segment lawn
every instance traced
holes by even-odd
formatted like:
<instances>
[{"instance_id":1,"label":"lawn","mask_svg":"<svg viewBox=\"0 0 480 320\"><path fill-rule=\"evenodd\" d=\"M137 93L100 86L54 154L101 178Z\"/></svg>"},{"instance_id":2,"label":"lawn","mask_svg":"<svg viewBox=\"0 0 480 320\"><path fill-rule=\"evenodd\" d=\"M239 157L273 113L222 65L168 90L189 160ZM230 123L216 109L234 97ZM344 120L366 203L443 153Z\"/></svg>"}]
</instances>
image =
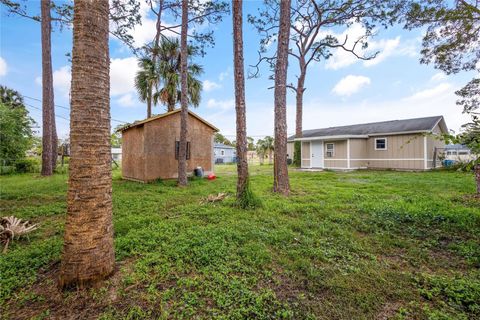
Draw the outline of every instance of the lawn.
<instances>
[{"instance_id":1,"label":"lawn","mask_svg":"<svg viewBox=\"0 0 480 320\"><path fill-rule=\"evenodd\" d=\"M13 242L6 255L0 255L0 317L7 319L25 318L88 319L439 319L480 319L480 203L470 196L475 190L471 174L444 171L419 173L386 171L330 172L291 172L292 195L286 198L271 193L272 166L251 167L252 189L262 200L262 208L244 211L234 206L235 166L217 167L218 180L193 180L187 188L179 189L172 180L143 184L121 180L119 171L114 172L113 190L115 241L117 272L102 287L81 291L58 293L54 284L62 246L62 235L66 209L67 175L59 174L47 179L29 174L0 177L0 207L3 215L14 215L41 225L29 238ZM207 195L226 191L232 195L220 203L200 203Z\"/></svg>"}]
</instances>

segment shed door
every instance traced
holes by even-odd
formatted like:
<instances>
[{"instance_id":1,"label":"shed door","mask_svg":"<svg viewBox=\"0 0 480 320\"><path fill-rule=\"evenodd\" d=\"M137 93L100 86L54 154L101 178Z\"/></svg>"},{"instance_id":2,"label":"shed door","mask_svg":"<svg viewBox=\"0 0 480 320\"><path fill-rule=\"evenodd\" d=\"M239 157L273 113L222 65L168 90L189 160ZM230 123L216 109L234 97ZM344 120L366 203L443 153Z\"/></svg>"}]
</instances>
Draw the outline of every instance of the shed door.
<instances>
[{"instance_id":1,"label":"shed door","mask_svg":"<svg viewBox=\"0 0 480 320\"><path fill-rule=\"evenodd\" d=\"M323 168L324 166L324 154L323 141L312 141L311 144L311 166L314 168Z\"/></svg>"}]
</instances>

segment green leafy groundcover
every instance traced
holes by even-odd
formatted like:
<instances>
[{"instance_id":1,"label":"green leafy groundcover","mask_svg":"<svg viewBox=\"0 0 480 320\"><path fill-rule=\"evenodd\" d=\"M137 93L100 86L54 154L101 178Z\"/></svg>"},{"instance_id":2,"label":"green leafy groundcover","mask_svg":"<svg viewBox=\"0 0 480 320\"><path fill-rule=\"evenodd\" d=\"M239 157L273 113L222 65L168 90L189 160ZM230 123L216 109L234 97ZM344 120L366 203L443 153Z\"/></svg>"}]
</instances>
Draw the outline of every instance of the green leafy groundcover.
<instances>
[{"instance_id":1,"label":"green leafy groundcover","mask_svg":"<svg viewBox=\"0 0 480 320\"><path fill-rule=\"evenodd\" d=\"M223 192L235 195L235 167L226 165L217 168L218 179L211 181L196 179L186 188L177 188L174 181L160 181L150 184L142 184L121 180L119 171L114 172L113 192L116 257L118 264L115 301L101 290L86 292L99 307L89 315L102 319L189 318L226 319L368 319L379 318L404 319L474 319L480 317L480 278L479 274L480 238L480 204L470 196L474 191L473 177L467 173L449 172L386 172L362 171L345 173L333 172L291 172L292 195L286 198L272 193L272 165L250 167L250 190L261 200L261 206L243 211L232 195L219 203L202 203L206 196ZM19 309L37 306L39 318L57 315L47 291L35 292L41 274L60 260L66 205L66 175L57 174L47 179L31 174L0 176L0 208L3 215L14 215L41 225L28 239L17 240L10 246L8 254L0 256L0 314L13 317Z\"/></svg>"}]
</instances>

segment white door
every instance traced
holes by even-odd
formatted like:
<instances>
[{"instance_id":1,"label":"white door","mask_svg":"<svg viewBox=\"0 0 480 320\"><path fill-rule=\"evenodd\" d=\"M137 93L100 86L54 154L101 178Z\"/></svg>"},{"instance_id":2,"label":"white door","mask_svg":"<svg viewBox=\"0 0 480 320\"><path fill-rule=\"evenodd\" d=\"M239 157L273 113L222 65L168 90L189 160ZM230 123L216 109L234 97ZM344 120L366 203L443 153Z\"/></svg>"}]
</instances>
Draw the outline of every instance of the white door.
<instances>
[{"instance_id":1,"label":"white door","mask_svg":"<svg viewBox=\"0 0 480 320\"><path fill-rule=\"evenodd\" d=\"M311 144L311 166L314 168L323 168L324 166L324 157L323 153L324 153L323 141L312 141Z\"/></svg>"}]
</instances>

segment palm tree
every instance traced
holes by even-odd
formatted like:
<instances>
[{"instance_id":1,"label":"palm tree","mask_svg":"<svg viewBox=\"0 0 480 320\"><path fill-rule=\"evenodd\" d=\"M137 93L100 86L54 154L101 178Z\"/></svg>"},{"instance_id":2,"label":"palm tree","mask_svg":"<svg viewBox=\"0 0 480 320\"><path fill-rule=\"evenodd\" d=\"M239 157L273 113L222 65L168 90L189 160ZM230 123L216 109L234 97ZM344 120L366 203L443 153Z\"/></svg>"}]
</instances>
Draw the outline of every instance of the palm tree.
<instances>
[{"instance_id":1,"label":"palm tree","mask_svg":"<svg viewBox=\"0 0 480 320\"><path fill-rule=\"evenodd\" d=\"M0 85L0 102L10 107L11 108L20 108L25 109L25 107L23 97L20 93L14 90L2 85Z\"/></svg>"},{"instance_id":2,"label":"palm tree","mask_svg":"<svg viewBox=\"0 0 480 320\"><path fill-rule=\"evenodd\" d=\"M269 164L272 164L272 156L274 149L274 138L270 136L267 136L262 140L263 148L266 154L268 151L269 160Z\"/></svg>"},{"instance_id":3,"label":"palm tree","mask_svg":"<svg viewBox=\"0 0 480 320\"><path fill-rule=\"evenodd\" d=\"M111 154L110 143L110 96L109 65L110 65L108 41L109 37L109 1L96 1L76 0L74 4L73 36L71 105L71 130L70 134L71 148L67 201L67 216L64 235L64 247L60 270L59 283L61 288L90 286L104 279L113 273L115 261L113 242Z\"/></svg>"},{"instance_id":4,"label":"palm tree","mask_svg":"<svg viewBox=\"0 0 480 320\"><path fill-rule=\"evenodd\" d=\"M152 99L152 88L156 87L158 86L159 78L158 71L155 67L154 63L151 59L147 57L142 57L138 62L139 70L136 75L135 80L135 86L142 102L147 102L147 118L150 118L152 114L152 105L151 107Z\"/></svg>"},{"instance_id":5,"label":"palm tree","mask_svg":"<svg viewBox=\"0 0 480 320\"><path fill-rule=\"evenodd\" d=\"M180 100L181 95L180 66L180 44L178 38L163 38L158 47L150 50L155 50L156 64L150 57L144 57L139 60L139 70L135 79L135 85L142 102L149 102L150 85L153 89L151 100L155 106L160 103L166 106L168 112L173 111ZM203 66L190 62L189 61L188 66L187 80L188 84L187 96L189 104L197 108L200 103L201 99L202 82L197 78L203 73ZM195 55L194 47L188 46L187 52L189 59Z\"/></svg>"}]
</instances>

